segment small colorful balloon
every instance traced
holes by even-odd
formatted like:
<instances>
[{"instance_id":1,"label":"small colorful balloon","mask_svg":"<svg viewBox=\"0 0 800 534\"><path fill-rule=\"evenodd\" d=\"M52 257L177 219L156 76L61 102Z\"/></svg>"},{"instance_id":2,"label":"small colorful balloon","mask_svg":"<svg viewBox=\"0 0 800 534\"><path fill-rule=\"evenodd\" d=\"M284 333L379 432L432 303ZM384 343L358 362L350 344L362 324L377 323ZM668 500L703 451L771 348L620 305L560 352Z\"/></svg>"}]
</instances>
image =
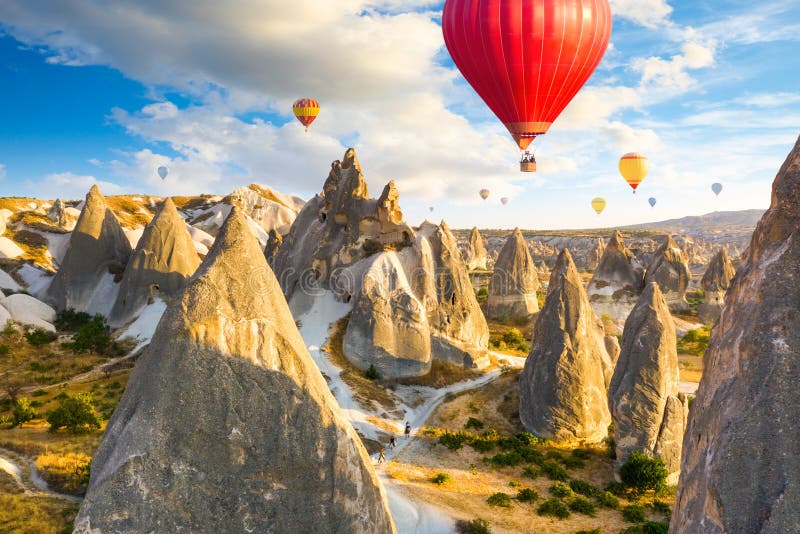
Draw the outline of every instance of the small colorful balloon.
<instances>
[{"instance_id":1,"label":"small colorful balloon","mask_svg":"<svg viewBox=\"0 0 800 534\"><path fill-rule=\"evenodd\" d=\"M605 199L601 197L597 197L592 200L591 205L598 215L602 213L606 207L607 204Z\"/></svg>"},{"instance_id":2,"label":"small colorful balloon","mask_svg":"<svg viewBox=\"0 0 800 534\"><path fill-rule=\"evenodd\" d=\"M433 212L434 211L434 207L432 206L428 208L429 210L429 212Z\"/></svg>"},{"instance_id":3,"label":"small colorful balloon","mask_svg":"<svg viewBox=\"0 0 800 534\"><path fill-rule=\"evenodd\" d=\"M720 196L719 195L723 189L723 187L721 183L714 183L712 186L712 190L716 196Z\"/></svg>"},{"instance_id":4,"label":"small colorful balloon","mask_svg":"<svg viewBox=\"0 0 800 534\"><path fill-rule=\"evenodd\" d=\"M319 114L320 110L319 102L314 99L308 98L302 98L295 101L292 106L294 114L298 121L305 126L306 133L308 131L308 127L312 124Z\"/></svg>"},{"instance_id":5,"label":"small colorful balloon","mask_svg":"<svg viewBox=\"0 0 800 534\"><path fill-rule=\"evenodd\" d=\"M510 199L507 197L502 197L500 200L503 205L507 205L509 203Z\"/></svg>"},{"instance_id":6,"label":"small colorful balloon","mask_svg":"<svg viewBox=\"0 0 800 534\"><path fill-rule=\"evenodd\" d=\"M648 201L651 207L653 207L655 206L657 202L656 198L652 197L648 199Z\"/></svg>"},{"instance_id":7,"label":"small colorful balloon","mask_svg":"<svg viewBox=\"0 0 800 534\"><path fill-rule=\"evenodd\" d=\"M479 193L480 197L484 200L486 200L490 195L490 190L486 189L481 189Z\"/></svg>"},{"instance_id":8,"label":"small colorful balloon","mask_svg":"<svg viewBox=\"0 0 800 534\"><path fill-rule=\"evenodd\" d=\"M163 180L167 177L168 173L168 168L165 166L160 166L156 169L158 174L161 178Z\"/></svg>"},{"instance_id":9,"label":"small colorful balloon","mask_svg":"<svg viewBox=\"0 0 800 534\"><path fill-rule=\"evenodd\" d=\"M649 161L647 157L638 153L630 153L623 155L619 162L619 171L625 180L633 190L634 194L638 187L646 177L649 171Z\"/></svg>"}]
</instances>

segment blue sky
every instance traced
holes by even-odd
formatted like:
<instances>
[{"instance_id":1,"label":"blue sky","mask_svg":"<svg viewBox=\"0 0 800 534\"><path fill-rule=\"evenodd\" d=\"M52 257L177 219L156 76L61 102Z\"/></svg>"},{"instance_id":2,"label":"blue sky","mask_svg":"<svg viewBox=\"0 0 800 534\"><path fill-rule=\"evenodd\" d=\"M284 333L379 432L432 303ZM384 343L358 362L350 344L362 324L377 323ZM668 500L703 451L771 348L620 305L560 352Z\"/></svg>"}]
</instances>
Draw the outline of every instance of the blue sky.
<instances>
[{"instance_id":1,"label":"blue sky","mask_svg":"<svg viewBox=\"0 0 800 534\"><path fill-rule=\"evenodd\" d=\"M389 178L397 182L408 221L420 222L434 206L434 219L445 218L453 226L551 228L613 226L723 210L767 207L773 176L800 132L800 79L796 51L800 37L800 12L793 1L769 0L756 6L744 1L613 0L614 30L609 51L588 85L546 135L535 142L541 171L534 178L516 171L517 150L501 126L455 70L444 49L438 21L442 3L432 0L298 0L287 6L283 0L181 1L102 2L98 0L52 0L45 3L7 0L0 5L2 81L0 85L2 195L79 198L96 181L104 192L168 194L223 193L255 181L308 198L319 190L331 163L349 146L355 146L374 195ZM651 174L634 197L616 172L617 157L627 151L642 151L651 158ZM322 101L323 113L307 135L289 114L292 99L310 95ZM588 204L597 195L608 198L608 210L598 218ZM154 170L161 163L171 168L167 181L160 181ZM726 186L718 199L709 190L715 180ZM494 192L486 203L476 196L483 186ZM659 200L654 210L645 201L652 195ZM498 203L501 196L512 197L508 207Z\"/></svg>"}]
</instances>

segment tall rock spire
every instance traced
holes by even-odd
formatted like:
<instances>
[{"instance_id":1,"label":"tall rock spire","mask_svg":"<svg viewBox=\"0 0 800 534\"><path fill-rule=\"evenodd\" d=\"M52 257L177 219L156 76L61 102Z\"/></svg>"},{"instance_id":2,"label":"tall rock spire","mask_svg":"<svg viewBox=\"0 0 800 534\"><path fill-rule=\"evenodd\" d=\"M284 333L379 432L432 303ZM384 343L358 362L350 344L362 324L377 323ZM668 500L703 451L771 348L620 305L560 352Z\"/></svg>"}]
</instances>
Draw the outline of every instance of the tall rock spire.
<instances>
[{"instance_id":1,"label":"tall rock spire","mask_svg":"<svg viewBox=\"0 0 800 534\"><path fill-rule=\"evenodd\" d=\"M322 376L307 351L272 272L240 209L234 206L213 247L179 299L170 303L145 354L140 358L94 458L89 489L76 520L76 532L241 532L245 531L395 533L385 497L365 451L352 427L345 421Z\"/></svg>"}]
</instances>

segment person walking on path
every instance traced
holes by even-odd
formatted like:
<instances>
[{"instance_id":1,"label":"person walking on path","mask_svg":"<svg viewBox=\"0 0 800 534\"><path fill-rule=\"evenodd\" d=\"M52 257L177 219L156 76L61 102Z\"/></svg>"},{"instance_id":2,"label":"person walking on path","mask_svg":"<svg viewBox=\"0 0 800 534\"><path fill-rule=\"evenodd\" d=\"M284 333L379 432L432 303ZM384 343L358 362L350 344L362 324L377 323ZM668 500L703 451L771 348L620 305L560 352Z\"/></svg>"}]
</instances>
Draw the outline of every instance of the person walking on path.
<instances>
[{"instance_id":1,"label":"person walking on path","mask_svg":"<svg viewBox=\"0 0 800 534\"><path fill-rule=\"evenodd\" d=\"M378 462L376 463L380 464L384 462L385 460L385 451L383 447L381 447L379 451L379 455Z\"/></svg>"},{"instance_id":2,"label":"person walking on path","mask_svg":"<svg viewBox=\"0 0 800 534\"><path fill-rule=\"evenodd\" d=\"M406 421L404 434L407 439L410 436L411 432L411 427L410 422L407 422Z\"/></svg>"}]
</instances>

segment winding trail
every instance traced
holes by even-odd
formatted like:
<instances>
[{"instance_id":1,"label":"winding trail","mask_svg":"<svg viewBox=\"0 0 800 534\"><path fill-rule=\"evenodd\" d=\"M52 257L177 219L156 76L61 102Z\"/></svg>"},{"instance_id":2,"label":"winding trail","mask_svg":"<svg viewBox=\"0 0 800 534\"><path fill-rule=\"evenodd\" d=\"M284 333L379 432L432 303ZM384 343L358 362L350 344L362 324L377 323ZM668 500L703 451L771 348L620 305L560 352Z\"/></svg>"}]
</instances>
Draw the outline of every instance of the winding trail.
<instances>
[{"instance_id":1,"label":"winding trail","mask_svg":"<svg viewBox=\"0 0 800 534\"><path fill-rule=\"evenodd\" d=\"M405 421L387 419L364 408L355 398L349 387L340 376L342 369L333 364L322 349L329 336L330 325L346 315L352 306L336 301L332 293L326 293L316 298L311 308L299 317L300 331L312 357L321 371L328 379L328 384L344 415L357 430L368 438L380 440L386 428L393 428L397 441L397 448L385 451L386 462L375 467L388 498L391 512L399 534L452 534L455 530L454 520L445 511L415 499L386 473L386 464L406 449L414 440L419 430L448 395L465 392L484 386L501 375L501 370L491 371L476 379L462 382L440 389L425 387L398 387L394 392L402 403L400 407L405 413L405 419L413 426L410 439L403 436ZM525 359L497 353L497 357L512 367L522 367ZM423 396L423 403L411 407L412 402L403 396ZM382 429L377 429L370 419L381 419Z\"/></svg>"},{"instance_id":2,"label":"winding trail","mask_svg":"<svg viewBox=\"0 0 800 534\"><path fill-rule=\"evenodd\" d=\"M6 449L0 447L0 470L9 474L24 492L26 495L37 496L45 496L78 503L82 501L81 497L59 493L51 490L46 482L36 468L33 460Z\"/></svg>"}]
</instances>

